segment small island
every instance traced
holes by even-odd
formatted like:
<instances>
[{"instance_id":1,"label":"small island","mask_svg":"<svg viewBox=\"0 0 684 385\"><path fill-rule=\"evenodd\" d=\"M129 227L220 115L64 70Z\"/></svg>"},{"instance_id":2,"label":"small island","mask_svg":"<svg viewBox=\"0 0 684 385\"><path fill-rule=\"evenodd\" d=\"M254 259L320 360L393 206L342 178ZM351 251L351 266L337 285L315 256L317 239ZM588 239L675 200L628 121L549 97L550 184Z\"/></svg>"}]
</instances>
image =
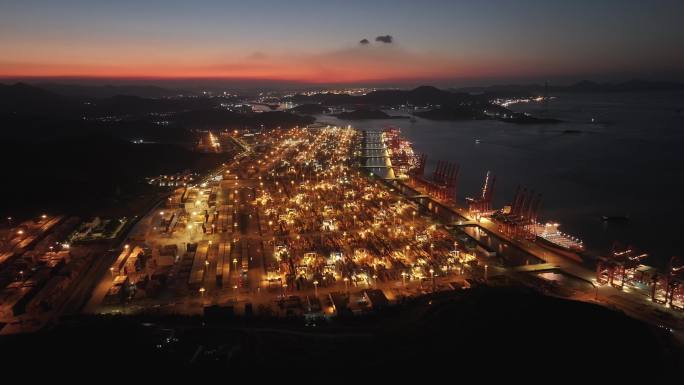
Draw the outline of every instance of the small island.
<instances>
[{"instance_id":1,"label":"small island","mask_svg":"<svg viewBox=\"0 0 684 385\"><path fill-rule=\"evenodd\" d=\"M425 119L434 120L447 120L445 121L458 120L485 119L488 117L482 113L483 110L466 106L445 106L438 108L414 113L414 115Z\"/></svg>"},{"instance_id":2,"label":"small island","mask_svg":"<svg viewBox=\"0 0 684 385\"><path fill-rule=\"evenodd\" d=\"M557 123L561 123L562 121L558 119L550 118L540 118L532 116L527 114L521 113L515 113L511 115L510 114L500 118L501 121L518 124L538 124Z\"/></svg>"}]
</instances>

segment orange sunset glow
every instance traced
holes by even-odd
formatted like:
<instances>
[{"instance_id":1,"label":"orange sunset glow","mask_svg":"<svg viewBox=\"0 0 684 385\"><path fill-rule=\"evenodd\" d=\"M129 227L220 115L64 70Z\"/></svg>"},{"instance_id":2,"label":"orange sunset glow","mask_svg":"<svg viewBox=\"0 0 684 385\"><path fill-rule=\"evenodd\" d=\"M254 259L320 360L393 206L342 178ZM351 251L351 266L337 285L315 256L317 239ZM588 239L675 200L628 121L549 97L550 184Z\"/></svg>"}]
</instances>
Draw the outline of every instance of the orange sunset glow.
<instances>
[{"instance_id":1,"label":"orange sunset glow","mask_svg":"<svg viewBox=\"0 0 684 385\"><path fill-rule=\"evenodd\" d=\"M81 62L76 62L67 55L63 57L53 57L45 62L34 61L16 62L0 61L0 73L7 77L76 77L121 78L200 78L267 79L319 83L344 83L349 82L394 80L464 78L483 76L505 72L525 72L522 68L498 68L451 57L413 53L396 47L353 47L320 54L307 53L271 55L256 53L237 59L224 60L208 57L190 60L186 57L157 55L152 51L142 59L136 51L123 55L119 50L115 58L100 52Z\"/></svg>"}]
</instances>

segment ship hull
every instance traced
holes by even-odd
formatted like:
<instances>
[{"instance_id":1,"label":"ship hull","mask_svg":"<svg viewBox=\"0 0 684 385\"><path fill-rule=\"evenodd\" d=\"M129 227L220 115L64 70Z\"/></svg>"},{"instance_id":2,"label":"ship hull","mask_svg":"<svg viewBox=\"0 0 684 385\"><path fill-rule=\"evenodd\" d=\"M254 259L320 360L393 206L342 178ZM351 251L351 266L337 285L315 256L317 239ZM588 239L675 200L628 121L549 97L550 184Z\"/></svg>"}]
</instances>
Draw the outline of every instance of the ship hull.
<instances>
[{"instance_id":1,"label":"ship hull","mask_svg":"<svg viewBox=\"0 0 684 385\"><path fill-rule=\"evenodd\" d=\"M549 250L557 253L563 256L571 259L581 263L583 260L581 256L579 255L578 251L567 248L552 242L542 237L537 236L537 243L541 246Z\"/></svg>"}]
</instances>

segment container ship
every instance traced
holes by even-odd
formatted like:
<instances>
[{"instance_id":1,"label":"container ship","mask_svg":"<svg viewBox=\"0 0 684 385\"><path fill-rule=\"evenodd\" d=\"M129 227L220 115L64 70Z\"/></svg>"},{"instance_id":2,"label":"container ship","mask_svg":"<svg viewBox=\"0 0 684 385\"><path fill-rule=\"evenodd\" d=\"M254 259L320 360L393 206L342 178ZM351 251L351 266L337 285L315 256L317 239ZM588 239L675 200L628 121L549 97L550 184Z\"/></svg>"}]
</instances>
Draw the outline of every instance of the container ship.
<instances>
[{"instance_id":1,"label":"container ship","mask_svg":"<svg viewBox=\"0 0 684 385\"><path fill-rule=\"evenodd\" d=\"M406 178L410 171L416 167L418 163L418 156L414 153L411 142L401 137L401 132L398 128L392 127L383 129L383 139L388 149L388 153L395 172L399 178Z\"/></svg>"},{"instance_id":2,"label":"container ship","mask_svg":"<svg viewBox=\"0 0 684 385\"><path fill-rule=\"evenodd\" d=\"M582 241L577 238L561 232L559 229L560 224L548 222L544 224L535 223L534 228L534 233L536 234L536 238L547 245L553 247L557 247L567 251L578 253L584 251L584 246Z\"/></svg>"}]
</instances>

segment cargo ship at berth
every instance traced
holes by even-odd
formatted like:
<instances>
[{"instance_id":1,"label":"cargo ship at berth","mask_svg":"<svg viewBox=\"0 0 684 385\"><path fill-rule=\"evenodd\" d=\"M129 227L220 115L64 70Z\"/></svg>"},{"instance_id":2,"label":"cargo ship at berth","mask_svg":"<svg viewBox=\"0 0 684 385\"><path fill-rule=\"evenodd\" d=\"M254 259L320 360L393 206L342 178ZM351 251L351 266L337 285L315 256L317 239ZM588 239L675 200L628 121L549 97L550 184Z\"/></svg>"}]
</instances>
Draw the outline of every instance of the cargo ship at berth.
<instances>
[{"instance_id":1,"label":"cargo ship at berth","mask_svg":"<svg viewBox=\"0 0 684 385\"><path fill-rule=\"evenodd\" d=\"M577 253L583 252L585 249L583 243L580 239L564 233L559 230L560 223L554 223L548 222L544 224L536 223L534 226L534 230L536 235L536 239L540 241L540 244L551 247L558 248L567 251Z\"/></svg>"},{"instance_id":2,"label":"cargo ship at berth","mask_svg":"<svg viewBox=\"0 0 684 385\"><path fill-rule=\"evenodd\" d=\"M400 178L406 178L410 171L417 166L418 158L416 154L414 153L411 142L402 137L400 129L393 127L388 127L383 130L383 141L387 147L389 156L396 175Z\"/></svg>"}]
</instances>

